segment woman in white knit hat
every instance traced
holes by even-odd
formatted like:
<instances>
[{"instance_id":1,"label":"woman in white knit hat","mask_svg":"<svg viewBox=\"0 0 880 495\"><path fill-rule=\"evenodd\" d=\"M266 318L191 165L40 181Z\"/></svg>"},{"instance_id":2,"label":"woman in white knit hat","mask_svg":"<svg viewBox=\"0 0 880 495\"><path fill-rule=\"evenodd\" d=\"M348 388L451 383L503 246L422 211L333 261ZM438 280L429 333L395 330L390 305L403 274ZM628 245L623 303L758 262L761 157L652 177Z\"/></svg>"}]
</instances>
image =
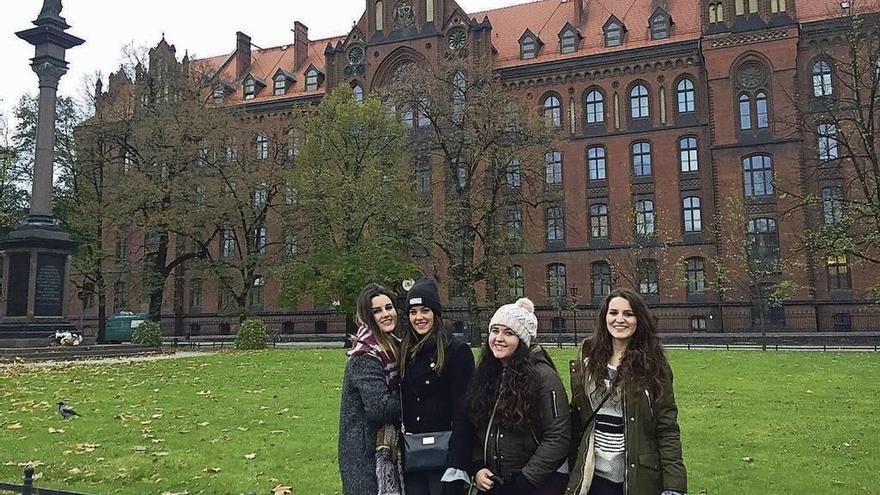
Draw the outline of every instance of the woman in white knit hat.
<instances>
[{"instance_id":1,"label":"woman in white knit hat","mask_svg":"<svg viewBox=\"0 0 880 495\"><path fill-rule=\"evenodd\" d=\"M523 297L514 303L501 306L490 320L488 339L483 345L480 361L472 379L468 394L469 414L477 434L474 463L474 484L479 491L497 495L561 495L568 477L558 471L565 461L570 443L569 411L565 389L550 357L538 346L532 346L538 331L533 302Z\"/></svg>"}]
</instances>

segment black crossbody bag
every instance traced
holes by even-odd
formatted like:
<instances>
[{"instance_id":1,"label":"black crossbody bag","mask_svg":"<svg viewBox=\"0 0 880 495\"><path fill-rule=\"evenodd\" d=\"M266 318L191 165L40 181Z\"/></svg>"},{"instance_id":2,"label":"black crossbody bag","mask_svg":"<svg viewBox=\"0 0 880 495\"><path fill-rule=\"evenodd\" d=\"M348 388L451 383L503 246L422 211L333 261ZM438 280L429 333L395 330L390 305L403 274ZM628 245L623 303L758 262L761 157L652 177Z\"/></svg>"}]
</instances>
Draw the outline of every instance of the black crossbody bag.
<instances>
[{"instance_id":1,"label":"black crossbody bag","mask_svg":"<svg viewBox=\"0 0 880 495\"><path fill-rule=\"evenodd\" d=\"M404 407L403 392L403 384L400 388L401 412L401 429L403 441L402 450L404 471L410 473L425 472L447 468L447 456L449 449L452 431L446 431L419 433L410 433L406 431L403 411Z\"/></svg>"}]
</instances>

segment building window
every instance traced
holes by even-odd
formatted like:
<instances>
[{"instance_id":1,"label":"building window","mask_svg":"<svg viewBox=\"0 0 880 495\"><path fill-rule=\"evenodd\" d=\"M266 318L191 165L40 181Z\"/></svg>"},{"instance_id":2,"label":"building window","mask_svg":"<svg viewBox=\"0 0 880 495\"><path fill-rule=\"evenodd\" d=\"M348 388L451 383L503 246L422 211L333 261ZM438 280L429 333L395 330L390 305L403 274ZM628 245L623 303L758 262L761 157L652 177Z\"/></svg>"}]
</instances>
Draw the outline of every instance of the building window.
<instances>
[{"instance_id":1,"label":"building window","mask_svg":"<svg viewBox=\"0 0 880 495\"><path fill-rule=\"evenodd\" d=\"M724 23L724 8L723 3L714 3L709 5L708 15L708 19L710 24L719 23Z\"/></svg>"},{"instance_id":2,"label":"building window","mask_svg":"<svg viewBox=\"0 0 880 495\"><path fill-rule=\"evenodd\" d=\"M115 258L117 264L122 264L126 262L128 258L128 238L126 234L122 232L117 239L115 250Z\"/></svg>"},{"instance_id":3,"label":"building window","mask_svg":"<svg viewBox=\"0 0 880 495\"><path fill-rule=\"evenodd\" d=\"M752 128L751 119L751 105L749 96L744 93L738 97L739 104L740 130L748 130Z\"/></svg>"},{"instance_id":4,"label":"building window","mask_svg":"<svg viewBox=\"0 0 880 495\"><path fill-rule=\"evenodd\" d=\"M786 0L770 0L770 9L771 13L780 13L786 11Z\"/></svg>"},{"instance_id":5,"label":"building window","mask_svg":"<svg viewBox=\"0 0 880 495\"><path fill-rule=\"evenodd\" d=\"M579 39L579 35L576 31L572 29L568 29L561 34L560 41L560 54L566 54L573 53L577 51Z\"/></svg>"},{"instance_id":6,"label":"building window","mask_svg":"<svg viewBox=\"0 0 880 495\"><path fill-rule=\"evenodd\" d=\"M127 299L126 282L122 280L119 280L114 283L114 295L113 302L114 306L113 309L117 312L125 309L127 305Z\"/></svg>"},{"instance_id":7,"label":"building window","mask_svg":"<svg viewBox=\"0 0 880 495\"><path fill-rule=\"evenodd\" d=\"M588 92L585 99L585 115L587 124L600 124L604 123L604 95L597 89L593 89Z\"/></svg>"},{"instance_id":8,"label":"building window","mask_svg":"<svg viewBox=\"0 0 880 495\"><path fill-rule=\"evenodd\" d=\"M430 163L427 158L422 158L416 161L415 171L416 185L417 191L422 199L426 200L431 197L432 183L432 171Z\"/></svg>"},{"instance_id":9,"label":"building window","mask_svg":"<svg viewBox=\"0 0 880 495\"><path fill-rule=\"evenodd\" d=\"M658 9L650 21L651 31L651 39L654 40L664 39L669 37L670 25L671 24L669 15L661 9Z\"/></svg>"},{"instance_id":10,"label":"building window","mask_svg":"<svg viewBox=\"0 0 880 495\"><path fill-rule=\"evenodd\" d=\"M851 282L846 255L828 256L827 263L827 270L829 290L847 290L851 289Z\"/></svg>"},{"instance_id":11,"label":"building window","mask_svg":"<svg viewBox=\"0 0 880 495\"><path fill-rule=\"evenodd\" d=\"M314 91L318 89L319 81L319 75L317 69L311 69L306 73L305 82L305 91Z\"/></svg>"},{"instance_id":12,"label":"building window","mask_svg":"<svg viewBox=\"0 0 880 495\"><path fill-rule=\"evenodd\" d=\"M773 175L772 158L767 155L754 155L743 159L743 171L744 191L746 197L769 196L774 194Z\"/></svg>"},{"instance_id":13,"label":"building window","mask_svg":"<svg viewBox=\"0 0 880 495\"><path fill-rule=\"evenodd\" d=\"M230 229L224 229L222 234L221 245L221 257L226 258L230 258L234 257L236 248L236 243L235 234L234 230Z\"/></svg>"},{"instance_id":14,"label":"building window","mask_svg":"<svg viewBox=\"0 0 880 495\"><path fill-rule=\"evenodd\" d=\"M355 99L358 103L362 103L364 100L364 92L360 84L355 83L352 87L352 89Z\"/></svg>"},{"instance_id":15,"label":"building window","mask_svg":"<svg viewBox=\"0 0 880 495\"><path fill-rule=\"evenodd\" d=\"M748 0L749 13L751 14L758 13L758 0Z\"/></svg>"},{"instance_id":16,"label":"building window","mask_svg":"<svg viewBox=\"0 0 880 495\"><path fill-rule=\"evenodd\" d=\"M695 110L695 91L693 82L688 78L684 78L677 83L677 108L679 114L694 112Z\"/></svg>"},{"instance_id":17,"label":"building window","mask_svg":"<svg viewBox=\"0 0 880 495\"><path fill-rule=\"evenodd\" d=\"M244 99L252 99L255 97L256 89L256 80L252 77L248 77L244 82L244 87L243 91L244 95Z\"/></svg>"},{"instance_id":18,"label":"building window","mask_svg":"<svg viewBox=\"0 0 880 495\"><path fill-rule=\"evenodd\" d=\"M299 237L297 231L291 228L287 232L285 236L285 253L286 257L291 258L295 256L299 253Z\"/></svg>"},{"instance_id":19,"label":"building window","mask_svg":"<svg viewBox=\"0 0 880 495\"><path fill-rule=\"evenodd\" d=\"M538 43L536 37L529 35L522 38L520 42L520 55L521 59L534 59L537 55L538 47Z\"/></svg>"},{"instance_id":20,"label":"building window","mask_svg":"<svg viewBox=\"0 0 880 495\"><path fill-rule=\"evenodd\" d=\"M215 102L219 101L223 99L225 95L224 87L220 84L213 86L212 94L212 98Z\"/></svg>"},{"instance_id":21,"label":"building window","mask_svg":"<svg viewBox=\"0 0 880 495\"><path fill-rule=\"evenodd\" d=\"M261 311L264 307L264 293L265 279L261 276L256 276L253 283L253 286L250 292L250 306L252 310Z\"/></svg>"},{"instance_id":22,"label":"building window","mask_svg":"<svg viewBox=\"0 0 880 495\"><path fill-rule=\"evenodd\" d=\"M640 200L635 203L636 229L636 235L643 237L648 237L654 234L655 227L654 204L652 200Z\"/></svg>"},{"instance_id":23,"label":"building window","mask_svg":"<svg viewBox=\"0 0 880 495\"><path fill-rule=\"evenodd\" d=\"M523 225L522 222L522 212L520 206L513 205L506 208L506 222L507 238L509 242L516 243L521 242L522 238Z\"/></svg>"},{"instance_id":24,"label":"building window","mask_svg":"<svg viewBox=\"0 0 880 495\"><path fill-rule=\"evenodd\" d=\"M546 209L546 234L548 242L559 242L564 241L564 220L562 207L557 206L552 206Z\"/></svg>"},{"instance_id":25,"label":"building window","mask_svg":"<svg viewBox=\"0 0 880 495\"><path fill-rule=\"evenodd\" d=\"M255 208L260 209L264 207L267 203L268 199L268 187L265 183L261 183L256 186L253 195L253 203Z\"/></svg>"},{"instance_id":26,"label":"building window","mask_svg":"<svg viewBox=\"0 0 880 495\"><path fill-rule=\"evenodd\" d=\"M699 315L695 315L690 318L690 328L692 332L705 332L708 326L707 323L707 317Z\"/></svg>"},{"instance_id":27,"label":"building window","mask_svg":"<svg viewBox=\"0 0 880 495\"><path fill-rule=\"evenodd\" d=\"M687 290L688 294L699 294L705 292L706 288L705 263L704 259L700 258L689 258L686 262Z\"/></svg>"},{"instance_id":28,"label":"building window","mask_svg":"<svg viewBox=\"0 0 880 495\"><path fill-rule=\"evenodd\" d=\"M698 154L697 139L694 137L684 137L679 139L679 147L680 167L681 173L690 173L697 172L699 167L698 162Z\"/></svg>"},{"instance_id":29,"label":"building window","mask_svg":"<svg viewBox=\"0 0 880 495\"><path fill-rule=\"evenodd\" d=\"M769 125L769 117L768 102L766 92L761 91L756 94L755 102L756 106L757 128L767 128Z\"/></svg>"},{"instance_id":30,"label":"building window","mask_svg":"<svg viewBox=\"0 0 880 495\"><path fill-rule=\"evenodd\" d=\"M563 167L562 154L560 151L553 151L545 154L546 166L545 180L547 185L560 185L562 182L562 165Z\"/></svg>"},{"instance_id":31,"label":"building window","mask_svg":"<svg viewBox=\"0 0 880 495\"><path fill-rule=\"evenodd\" d=\"M507 186L515 189L521 187L522 170L520 161L518 157L513 157L508 163L505 178Z\"/></svg>"},{"instance_id":32,"label":"building window","mask_svg":"<svg viewBox=\"0 0 880 495\"><path fill-rule=\"evenodd\" d=\"M612 284L612 274L610 265L604 261L599 261L591 264L592 294L593 299L607 296L611 292Z\"/></svg>"},{"instance_id":33,"label":"building window","mask_svg":"<svg viewBox=\"0 0 880 495\"><path fill-rule=\"evenodd\" d=\"M287 88L287 77L283 74L279 74L274 77L273 89L274 95L278 96L285 95Z\"/></svg>"},{"instance_id":34,"label":"building window","mask_svg":"<svg viewBox=\"0 0 880 495\"><path fill-rule=\"evenodd\" d=\"M201 309L202 303L202 279L192 279L190 282L190 313L199 313Z\"/></svg>"},{"instance_id":35,"label":"building window","mask_svg":"<svg viewBox=\"0 0 880 495\"><path fill-rule=\"evenodd\" d=\"M623 40L624 28L617 20L612 20L606 24L604 36L605 40L605 47L611 47L620 46Z\"/></svg>"},{"instance_id":36,"label":"building window","mask_svg":"<svg viewBox=\"0 0 880 495\"><path fill-rule=\"evenodd\" d=\"M427 113L428 111L428 101L427 96L421 95L415 104L406 104L402 106L401 116L402 122L406 128L422 128L426 127L431 123Z\"/></svg>"},{"instance_id":37,"label":"building window","mask_svg":"<svg viewBox=\"0 0 880 495\"><path fill-rule=\"evenodd\" d=\"M381 32L384 28L384 21L383 2L380 0L376 2L375 18L376 30Z\"/></svg>"},{"instance_id":38,"label":"building window","mask_svg":"<svg viewBox=\"0 0 880 495\"><path fill-rule=\"evenodd\" d=\"M561 104L559 98L555 95L549 95L544 100L542 104L544 118L545 124L549 127L561 127Z\"/></svg>"},{"instance_id":39,"label":"building window","mask_svg":"<svg viewBox=\"0 0 880 495\"><path fill-rule=\"evenodd\" d=\"M838 159L837 125L833 123L822 123L817 125L818 160L824 162Z\"/></svg>"},{"instance_id":40,"label":"building window","mask_svg":"<svg viewBox=\"0 0 880 495\"><path fill-rule=\"evenodd\" d=\"M821 201L824 223L827 225L833 225L841 222L843 207L843 200L842 191L839 186L830 186L822 188L821 193Z\"/></svg>"},{"instance_id":41,"label":"building window","mask_svg":"<svg viewBox=\"0 0 880 495\"><path fill-rule=\"evenodd\" d=\"M566 268L564 264L552 264L547 266L547 294L549 299L560 299L566 297L566 289L567 285L566 280Z\"/></svg>"},{"instance_id":42,"label":"building window","mask_svg":"<svg viewBox=\"0 0 880 495\"><path fill-rule=\"evenodd\" d=\"M750 262L753 268L763 272L776 272L778 268L779 245L776 220L769 218L757 218L748 220L749 249L751 257Z\"/></svg>"},{"instance_id":43,"label":"building window","mask_svg":"<svg viewBox=\"0 0 880 495\"><path fill-rule=\"evenodd\" d=\"M591 238L596 239L604 239L608 237L608 222L609 216L608 205L601 203L593 204L590 208L590 218Z\"/></svg>"},{"instance_id":44,"label":"building window","mask_svg":"<svg viewBox=\"0 0 880 495\"><path fill-rule=\"evenodd\" d=\"M453 76L452 80L453 98L453 117L456 122L460 122L464 113L464 106L466 101L467 83L465 75L462 71L456 71Z\"/></svg>"},{"instance_id":45,"label":"building window","mask_svg":"<svg viewBox=\"0 0 880 495\"><path fill-rule=\"evenodd\" d=\"M652 163L651 150L651 145L647 142L637 142L632 144L631 149L633 175L636 177L643 177L650 176L652 172L651 167Z\"/></svg>"},{"instance_id":46,"label":"building window","mask_svg":"<svg viewBox=\"0 0 880 495\"><path fill-rule=\"evenodd\" d=\"M813 64L812 71L812 75L813 93L815 97L822 97L831 96L833 92L832 77L832 72L830 63L825 60L819 60Z\"/></svg>"},{"instance_id":47,"label":"building window","mask_svg":"<svg viewBox=\"0 0 880 495\"><path fill-rule=\"evenodd\" d=\"M594 146L587 149L587 158L589 178L590 181L606 180L606 154L604 146Z\"/></svg>"},{"instance_id":48,"label":"building window","mask_svg":"<svg viewBox=\"0 0 880 495\"><path fill-rule=\"evenodd\" d=\"M691 196L683 199L684 231L687 233L701 232L701 210L700 199L699 197Z\"/></svg>"},{"instance_id":49,"label":"building window","mask_svg":"<svg viewBox=\"0 0 880 495\"><path fill-rule=\"evenodd\" d=\"M260 226L255 228L254 235L254 248L256 253L261 254L265 254L268 243L267 230L266 226Z\"/></svg>"},{"instance_id":50,"label":"building window","mask_svg":"<svg viewBox=\"0 0 880 495\"><path fill-rule=\"evenodd\" d=\"M650 117L648 91L646 86L642 84L636 84L630 91L630 102L631 116L633 119L646 118Z\"/></svg>"},{"instance_id":51,"label":"building window","mask_svg":"<svg viewBox=\"0 0 880 495\"><path fill-rule=\"evenodd\" d=\"M657 261L653 259L644 259L639 262L637 272L639 293L645 296L650 296L659 294L659 265Z\"/></svg>"},{"instance_id":52,"label":"building window","mask_svg":"<svg viewBox=\"0 0 880 495\"><path fill-rule=\"evenodd\" d=\"M513 265L508 268L509 288L509 293L510 299L515 300L524 297L524 271L522 266L517 265Z\"/></svg>"},{"instance_id":53,"label":"building window","mask_svg":"<svg viewBox=\"0 0 880 495\"><path fill-rule=\"evenodd\" d=\"M255 146L256 158L259 160L263 160L267 159L269 154L268 137L265 133L258 133L255 137Z\"/></svg>"},{"instance_id":54,"label":"building window","mask_svg":"<svg viewBox=\"0 0 880 495\"><path fill-rule=\"evenodd\" d=\"M230 312L237 306L237 302L234 296L229 287L223 287L220 292L218 303L218 311L223 313Z\"/></svg>"}]
</instances>

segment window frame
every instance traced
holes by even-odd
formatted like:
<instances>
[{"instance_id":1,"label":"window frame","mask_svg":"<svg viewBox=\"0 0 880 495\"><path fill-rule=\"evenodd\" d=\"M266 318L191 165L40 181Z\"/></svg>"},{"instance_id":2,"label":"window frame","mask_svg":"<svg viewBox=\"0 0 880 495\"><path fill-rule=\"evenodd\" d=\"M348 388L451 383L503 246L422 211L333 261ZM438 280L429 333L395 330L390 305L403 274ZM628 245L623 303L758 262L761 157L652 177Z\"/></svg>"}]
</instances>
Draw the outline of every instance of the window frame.
<instances>
[{"instance_id":1,"label":"window frame","mask_svg":"<svg viewBox=\"0 0 880 495\"><path fill-rule=\"evenodd\" d=\"M687 76L680 78L676 85L676 106L677 114L681 115L686 114L691 114L696 112L696 91L694 82L690 77ZM682 108L684 104L684 110Z\"/></svg>"},{"instance_id":2,"label":"window frame","mask_svg":"<svg viewBox=\"0 0 880 495\"><path fill-rule=\"evenodd\" d=\"M698 257L686 258L685 262L687 286L687 294L690 295L704 294L707 290L706 283L706 263L704 258Z\"/></svg>"},{"instance_id":3,"label":"window frame","mask_svg":"<svg viewBox=\"0 0 880 495\"><path fill-rule=\"evenodd\" d=\"M642 238L647 238L653 236L656 231L656 226L655 205L653 199L643 198L636 201L634 206L635 220L635 235Z\"/></svg>"},{"instance_id":4,"label":"window frame","mask_svg":"<svg viewBox=\"0 0 880 495\"><path fill-rule=\"evenodd\" d=\"M814 61L811 67L812 94L814 98L824 98L833 96L833 86L834 82L833 65L825 58L821 58Z\"/></svg>"},{"instance_id":5,"label":"window frame","mask_svg":"<svg viewBox=\"0 0 880 495\"><path fill-rule=\"evenodd\" d=\"M585 93L584 100L584 118L587 126L605 125L605 96L603 91L596 87L587 89Z\"/></svg>"},{"instance_id":6,"label":"window frame","mask_svg":"<svg viewBox=\"0 0 880 495\"><path fill-rule=\"evenodd\" d=\"M563 182L563 170L564 158L561 150L553 150L545 153L545 185L550 186L561 186Z\"/></svg>"},{"instance_id":7,"label":"window frame","mask_svg":"<svg viewBox=\"0 0 880 495\"><path fill-rule=\"evenodd\" d=\"M547 207L545 211L545 237L547 242L550 243L564 242L565 238L564 217L564 212L561 206L562 205L554 204Z\"/></svg>"},{"instance_id":8,"label":"window frame","mask_svg":"<svg viewBox=\"0 0 880 495\"><path fill-rule=\"evenodd\" d=\"M555 299L557 300L566 297L567 285L566 265L562 263L552 263L547 265L546 269L547 285L547 295L548 299Z\"/></svg>"},{"instance_id":9,"label":"window frame","mask_svg":"<svg viewBox=\"0 0 880 495\"><path fill-rule=\"evenodd\" d=\"M593 240L606 240L609 236L609 206L605 203L595 203L590 206L589 214L590 224L590 238Z\"/></svg>"},{"instance_id":10,"label":"window frame","mask_svg":"<svg viewBox=\"0 0 880 495\"><path fill-rule=\"evenodd\" d=\"M602 298L610 294L613 287L613 276L610 264L606 261L594 261L590 266L591 268L590 274L591 276L591 295L593 299Z\"/></svg>"},{"instance_id":11,"label":"window frame","mask_svg":"<svg viewBox=\"0 0 880 495\"><path fill-rule=\"evenodd\" d=\"M638 81L631 86L628 93L629 97L629 113L631 121L651 119L650 98L650 90L647 84L642 81ZM639 94L635 94L638 89Z\"/></svg>"},{"instance_id":12,"label":"window frame","mask_svg":"<svg viewBox=\"0 0 880 495\"><path fill-rule=\"evenodd\" d=\"M643 177L651 177L653 174L652 144L648 141L636 141L630 144L630 156L631 172L634 178ZM644 150L647 145L647 151ZM639 149L635 149L638 145Z\"/></svg>"},{"instance_id":13,"label":"window frame","mask_svg":"<svg viewBox=\"0 0 880 495\"><path fill-rule=\"evenodd\" d=\"M586 152L588 175L588 182L597 182L607 180L607 157L605 145L594 145L588 147Z\"/></svg>"},{"instance_id":14,"label":"window frame","mask_svg":"<svg viewBox=\"0 0 880 495\"><path fill-rule=\"evenodd\" d=\"M679 169L681 173L686 174L695 173L699 172L699 142L696 136L689 135L687 136L681 136L678 141L679 157Z\"/></svg>"},{"instance_id":15,"label":"window frame","mask_svg":"<svg viewBox=\"0 0 880 495\"><path fill-rule=\"evenodd\" d=\"M702 223L701 200L700 196L688 196L682 199L683 222L683 226L685 234L702 233Z\"/></svg>"},{"instance_id":16,"label":"window frame","mask_svg":"<svg viewBox=\"0 0 880 495\"><path fill-rule=\"evenodd\" d=\"M547 93L542 99L541 107L545 125L549 127L558 128L562 128L562 99L555 93Z\"/></svg>"},{"instance_id":17,"label":"window frame","mask_svg":"<svg viewBox=\"0 0 880 495\"><path fill-rule=\"evenodd\" d=\"M767 197L775 196L773 157L770 154L754 154L746 156L742 160L743 181L744 195L746 198ZM761 159L760 167L755 166L755 159Z\"/></svg>"}]
</instances>

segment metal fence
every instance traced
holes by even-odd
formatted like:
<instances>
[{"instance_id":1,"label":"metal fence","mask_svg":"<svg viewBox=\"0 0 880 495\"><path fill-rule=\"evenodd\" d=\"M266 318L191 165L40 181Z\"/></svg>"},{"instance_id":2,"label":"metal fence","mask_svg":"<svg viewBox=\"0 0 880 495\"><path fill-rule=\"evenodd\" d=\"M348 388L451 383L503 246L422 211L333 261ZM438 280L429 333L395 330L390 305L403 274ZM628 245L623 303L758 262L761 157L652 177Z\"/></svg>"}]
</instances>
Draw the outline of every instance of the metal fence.
<instances>
[{"instance_id":1,"label":"metal fence","mask_svg":"<svg viewBox=\"0 0 880 495\"><path fill-rule=\"evenodd\" d=\"M44 488L34 486L34 476L35 468L29 464L24 470L24 475L23 484L16 484L0 482L0 491L9 491L23 495L87 495L83 493Z\"/></svg>"}]
</instances>

